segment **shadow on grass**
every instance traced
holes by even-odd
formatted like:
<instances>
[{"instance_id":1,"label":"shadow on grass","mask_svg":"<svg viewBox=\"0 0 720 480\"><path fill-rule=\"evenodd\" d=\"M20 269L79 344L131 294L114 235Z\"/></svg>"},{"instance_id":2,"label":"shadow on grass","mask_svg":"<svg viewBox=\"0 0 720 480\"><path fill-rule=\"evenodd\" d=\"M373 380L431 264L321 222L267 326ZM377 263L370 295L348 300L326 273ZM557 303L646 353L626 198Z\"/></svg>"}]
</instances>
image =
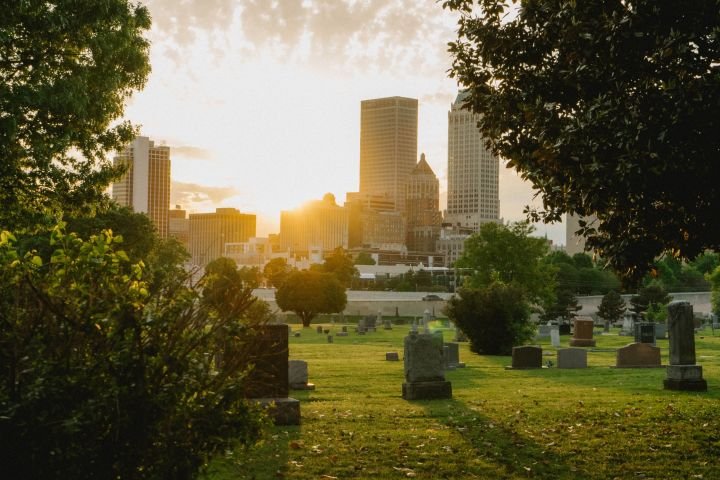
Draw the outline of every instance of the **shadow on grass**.
<instances>
[{"instance_id":1,"label":"shadow on grass","mask_svg":"<svg viewBox=\"0 0 720 480\"><path fill-rule=\"evenodd\" d=\"M485 416L479 411L468 407L464 402L454 399L435 401L413 401L409 403L424 408L429 416L437 419L460 435L480 462L478 470L464 473L474 475L479 475L483 478L518 478L577 479L583 476L574 465L573 456L548 451L547 447L522 434L522 419L517 419L514 424L501 425L497 421Z\"/></svg>"},{"instance_id":2,"label":"shadow on grass","mask_svg":"<svg viewBox=\"0 0 720 480\"><path fill-rule=\"evenodd\" d=\"M235 449L213 459L205 473L199 477L202 480L230 479L237 480L262 480L285 477L291 463L289 450L298 443L301 433L301 426L276 426L269 429L265 437L255 445L247 447L240 446Z\"/></svg>"}]
</instances>

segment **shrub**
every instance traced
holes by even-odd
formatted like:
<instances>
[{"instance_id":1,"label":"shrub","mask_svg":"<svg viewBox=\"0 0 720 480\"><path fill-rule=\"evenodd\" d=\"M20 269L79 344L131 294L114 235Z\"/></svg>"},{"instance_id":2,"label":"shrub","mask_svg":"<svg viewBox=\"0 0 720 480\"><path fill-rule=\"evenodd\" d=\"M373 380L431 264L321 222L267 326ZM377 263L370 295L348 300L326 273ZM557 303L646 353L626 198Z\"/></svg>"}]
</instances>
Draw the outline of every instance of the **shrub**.
<instances>
[{"instance_id":1,"label":"shrub","mask_svg":"<svg viewBox=\"0 0 720 480\"><path fill-rule=\"evenodd\" d=\"M534 327L530 322L530 309L521 288L513 285L507 285L497 282L491 284L487 287L479 289L461 289L458 296L453 296L446 307L445 314L469 337L471 350L476 353L494 355L510 355L513 346L521 345L531 339L534 335Z\"/></svg>"},{"instance_id":2,"label":"shrub","mask_svg":"<svg viewBox=\"0 0 720 480\"><path fill-rule=\"evenodd\" d=\"M262 424L259 412L243 399L243 378L250 360L241 354L230 356L213 355L232 342L234 352L243 352L242 345L252 341L253 323L242 317L253 302L249 289L237 286L232 301L221 309L199 299L205 279L193 289L180 265L163 265L163 274L142 262L132 263L120 248L121 239L106 231L85 241L59 227L44 235L49 253L40 255L37 250L22 251L15 236L5 231L0 236L0 455L4 472L14 472L16 478L101 479L194 478L209 457L239 442L250 442L259 436Z\"/></svg>"}]
</instances>

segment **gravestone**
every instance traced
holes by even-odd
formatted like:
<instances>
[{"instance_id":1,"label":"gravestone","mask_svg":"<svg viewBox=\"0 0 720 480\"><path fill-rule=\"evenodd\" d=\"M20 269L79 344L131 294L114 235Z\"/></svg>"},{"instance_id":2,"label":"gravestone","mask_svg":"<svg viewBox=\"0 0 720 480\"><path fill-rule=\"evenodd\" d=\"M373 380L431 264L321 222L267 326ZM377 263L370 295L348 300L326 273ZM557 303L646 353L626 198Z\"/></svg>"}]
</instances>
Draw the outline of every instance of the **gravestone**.
<instances>
[{"instance_id":1,"label":"gravestone","mask_svg":"<svg viewBox=\"0 0 720 480\"><path fill-rule=\"evenodd\" d=\"M664 382L664 388L670 390L693 391L707 391L707 383L702 374L702 366L696 364L693 315L693 307L688 301L673 301L668 306L669 356L669 361Z\"/></svg>"},{"instance_id":2,"label":"gravestone","mask_svg":"<svg viewBox=\"0 0 720 480\"><path fill-rule=\"evenodd\" d=\"M570 341L570 346L579 347L593 347L597 344L593 337L594 321L589 317L576 317L574 320L574 334Z\"/></svg>"},{"instance_id":3,"label":"gravestone","mask_svg":"<svg viewBox=\"0 0 720 480\"><path fill-rule=\"evenodd\" d=\"M427 334L431 332L429 327L431 319L431 314L430 312L427 308L424 312L422 321L423 327L423 333Z\"/></svg>"},{"instance_id":4,"label":"gravestone","mask_svg":"<svg viewBox=\"0 0 720 480\"><path fill-rule=\"evenodd\" d=\"M617 350L616 355L616 368L622 368L661 367L661 363L660 348L647 343L632 343Z\"/></svg>"},{"instance_id":5,"label":"gravestone","mask_svg":"<svg viewBox=\"0 0 720 480\"><path fill-rule=\"evenodd\" d=\"M512 365L505 369L529 369L542 368L542 348L537 346L521 346L512 348Z\"/></svg>"},{"instance_id":6,"label":"gravestone","mask_svg":"<svg viewBox=\"0 0 720 480\"><path fill-rule=\"evenodd\" d=\"M538 328L537 338L541 339L544 338L549 338L551 333L551 326L549 325L539 325Z\"/></svg>"},{"instance_id":7,"label":"gravestone","mask_svg":"<svg viewBox=\"0 0 720 480\"><path fill-rule=\"evenodd\" d=\"M289 397L288 327L282 324L270 324L257 327L257 335L247 346L250 355L254 360L254 367L248 374L243 385L246 397L270 408L269 413L276 425L296 425L300 423L300 404L298 400Z\"/></svg>"},{"instance_id":8,"label":"gravestone","mask_svg":"<svg viewBox=\"0 0 720 480\"><path fill-rule=\"evenodd\" d=\"M561 346L560 345L560 336L559 327L557 326L551 326L550 329L550 333L551 345L556 348Z\"/></svg>"},{"instance_id":9,"label":"gravestone","mask_svg":"<svg viewBox=\"0 0 720 480\"><path fill-rule=\"evenodd\" d=\"M333 343L333 335L327 335L327 343Z\"/></svg>"},{"instance_id":10,"label":"gravestone","mask_svg":"<svg viewBox=\"0 0 720 480\"><path fill-rule=\"evenodd\" d=\"M454 341L459 342L468 342L469 340L466 334L461 330L457 328L456 327Z\"/></svg>"},{"instance_id":11,"label":"gravestone","mask_svg":"<svg viewBox=\"0 0 720 480\"><path fill-rule=\"evenodd\" d=\"M357 332L364 331L366 330L366 319L364 318L362 318L358 320L358 323L356 329Z\"/></svg>"},{"instance_id":12,"label":"gravestone","mask_svg":"<svg viewBox=\"0 0 720 480\"><path fill-rule=\"evenodd\" d=\"M376 317L372 315L366 315L364 318L366 330L372 330L376 328Z\"/></svg>"},{"instance_id":13,"label":"gravestone","mask_svg":"<svg viewBox=\"0 0 720 480\"><path fill-rule=\"evenodd\" d=\"M629 315L624 315L622 326L619 335L625 336L634 335L635 330L634 329L634 321L633 317Z\"/></svg>"},{"instance_id":14,"label":"gravestone","mask_svg":"<svg viewBox=\"0 0 720 480\"><path fill-rule=\"evenodd\" d=\"M295 390L315 390L315 385L311 383L308 383L308 365L306 361L300 360L289 360L288 365L288 378L289 388Z\"/></svg>"},{"instance_id":15,"label":"gravestone","mask_svg":"<svg viewBox=\"0 0 720 480\"><path fill-rule=\"evenodd\" d=\"M444 347L447 347L446 355L446 359L447 365L451 368L464 368L466 364L460 362L459 355L459 344L454 342L449 342L444 344Z\"/></svg>"},{"instance_id":16,"label":"gravestone","mask_svg":"<svg viewBox=\"0 0 720 480\"><path fill-rule=\"evenodd\" d=\"M297 338L301 336L301 332L299 331L296 332L292 335Z\"/></svg>"},{"instance_id":17,"label":"gravestone","mask_svg":"<svg viewBox=\"0 0 720 480\"><path fill-rule=\"evenodd\" d=\"M341 331L345 333L347 333L348 329L347 331L347 326L343 325L341 328Z\"/></svg>"},{"instance_id":18,"label":"gravestone","mask_svg":"<svg viewBox=\"0 0 720 480\"><path fill-rule=\"evenodd\" d=\"M336 336L341 337L346 337L348 336L348 332L344 331L345 332L341 331L336 334Z\"/></svg>"},{"instance_id":19,"label":"gravestone","mask_svg":"<svg viewBox=\"0 0 720 480\"><path fill-rule=\"evenodd\" d=\"M405 382L402 386L402 398L409 400L452 398L452 390L450 382L445 380L443 364L443 350L442 339L430 334L411 334L404 338L404 362Z\"/></svg>"},{"instance_id":20,"label":"gravestone","mask_svg":"<svg viewBox=\"0 0 720 480\"><path fill-rule=\"evenodd\" d=\"M557 350L557 368L566 369L587 368L587 350L580 348L565 348Z\"/></svg>"},{"instance_id":21,"label":"gravestone","mask_svg":"<svg viewBox=\"0 0 720 480\"><path fill-rule=\"evenodd\" d=\"M321 326L317 326L316 328L316 332L319 334L323 334L323 327Z\"/></svg>"},{"instance_id":22,"label":"gravestone","mask_svg":"<svg viewBox=\"0 0 720 480\"><path fill-rule=\"evenodd\" d=\"M645 343L655 345L656 335L656 324L649 322L636 322L635 325L635 343Z\"/></svg>"},{"instance_id":23,"label":"gravestone","mask_svg":"<svg viewBox=\"0 0 720 480\"><path fill-rule=\"evenodd\" d=\"M326 335L328 335L330 333L330 329L323 329L323 333Z\"/></svg>"},{"instance_id":24,"label":"gravestone","mask_svg":"<svg viewBox=\"0 0 720 480\"><path fill-rule=\"evenodd\" d=\"M385 358L386 356L386 361L399 361L399 356L397 352L386 352Z\"/></svg>"}]
</instances>

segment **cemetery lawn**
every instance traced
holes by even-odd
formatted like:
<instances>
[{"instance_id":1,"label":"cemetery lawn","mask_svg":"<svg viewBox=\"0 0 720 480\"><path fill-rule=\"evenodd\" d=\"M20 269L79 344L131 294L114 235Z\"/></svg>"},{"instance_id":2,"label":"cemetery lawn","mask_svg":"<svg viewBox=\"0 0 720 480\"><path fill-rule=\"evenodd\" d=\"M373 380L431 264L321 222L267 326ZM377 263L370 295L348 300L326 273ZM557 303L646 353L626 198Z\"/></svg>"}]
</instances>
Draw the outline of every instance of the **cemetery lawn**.
<instances>
[{"instance_id":1,"label":"cemetery lawn","mask_svg":"<svg viewBox=\"0 0 720 480\"><path fill-rule=\"evenodd\" d=\"M715 338L710 330L696 335L697 358L709 387L706 393L664 391L665 368L615 369L615 349L631 342L631 337L595 334L598 352L589 349L587 370L560 370L554 367L538 370L504 370L511 358L472 355L466 343L460 346L460 357L467 367L446 372L446 378L452 382L452 400L406 401L400 397L403 378L402 347L407 325L360 336L352 332L328 345L325 335L316 334L315 325L308 329L293 324L293 329L302 331L301 338L290 338L290 358L308 361L309 381L317 386L315 391L291 391L291 397L301 400L301 426L273 427L260 443L249 449L239 448L211 461L205 480L256 479L528 479L720 479L720 331ZM556 363L555 350L547 340L540 340L546 359ZM668 361L668 340L658 340L664 366ZM385 352L399 351L401 362L385 362ZM452 331L444 331L445 341L452 341ZM567 347L570 337L562 336L562 346ZM326 324L326 328L339 332L339 326Z\"/></svg>"}]
</instances>

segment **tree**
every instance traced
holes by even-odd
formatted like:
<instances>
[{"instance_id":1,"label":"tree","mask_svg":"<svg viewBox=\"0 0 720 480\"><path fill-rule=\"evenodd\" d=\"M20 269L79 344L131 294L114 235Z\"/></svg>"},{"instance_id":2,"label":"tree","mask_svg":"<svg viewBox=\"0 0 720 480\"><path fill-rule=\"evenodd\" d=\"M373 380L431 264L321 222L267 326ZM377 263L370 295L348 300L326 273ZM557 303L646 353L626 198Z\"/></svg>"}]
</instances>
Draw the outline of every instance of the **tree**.
<instances>
[{"instance_id":1,"label":"tree","mask_svg":"<svg viewBox=\"0 0 720 480\"><path fill-rule=\"evenodd\" d=\"M362 252L357 255L354 262L354 265L375 265L376 263L372 256L366 252Z\"/></svg>"},{"instance_id":2,"label":"tree","mask_svg":"<svg viewBox=\"0 0 720 480\"><path fill-rule=\"evenodd\" d=\"M578 303L577 298L571 289L560 288L556 290L554 297L546 298L542 305L543 312L540 316L541 320L545 322L559 319L562 323L569 323L576 316L576 312L582 308Z\"/></svg>"},{"instance_id":3,"label":"tree","mask_svg":"<svg viewBox=\"0 0 720 480\"><path fill-rule=\"evenodd\" d=\"M243 398L245 372L254 359L243 354L253 341L254 322L245 315L253 301L246 289L237 289L237 298L224 291L222 304L205 301L218 280L207 276L194 288L180 262L161 266L166 275L158 276L147 262L169 257L149 255L145 261L133 262L121 248L122 240L107 230L84 240L74 234L65 233L61 224L48 230L38 230L21 235L46 238L47 252L24 248L20 233L0 232L0 365L0 464L17 478L82 479L109 478L195 478L208 457L241 443L252 443L259 435L261 424L258 409ZM210 354L227 350L230 345L234 354L218 361ZM152 287L150 281L164 280Z\"/></svg>"},{"instance_id":4,"label":"tree","mask_svg":"<svg viewBox=\"0 0 720 480\"><path fill-rule=\"evenodd\" d=\"M720 163L716 161L720 152L720 119L717 114L720 97L720 37L717 33L720 15L716 0L699 0L678 10L678 3L666 0L557 2L486 0L444 0L443 6L460 13L458 39L449 45L453 60L451 75L467 88L466 106L480 115L479 128L493 149L534 186L543 201L543 208L526 210L531 220L559 221L563 212L600 220L594 226L581 222L580 232L592 249L629 280L638 281L660 254L666 250L682 258L692 258L708 249L720 248L720 231L715 217L720 203Z\"/></svg>"},{"instance_id":5,"label":"tree","mask_svg":"<svg viewBox=\"0 0 720 480\"><path fill-rule=\"evenodd\" d=\"M523 289L516 285L509 285L496 282L478 289L462 289L449 300L445 308L445 314L470 338L470 348L474 353L492 355L510 355L513 347L529 341L534 335L534 327L530 322L530 310Z\"/></svg>"},{"instance_id":6,"label":"tree","mask_svg":"<svg viewBox=\"0 0 720 480\"><path fill-rule=\"evenodd\" d=\"M630 298L631 309L636 315L644 317L650 321L654 321L663 319L662 313L658 311L658 307L664 308L672 299L660 284L654 283L640 289L637 295Z\"/></svg>"},{"instance_id":7,"label":"tree","mask_svg":"<svg viewBox=\"0 0 720 480\"><path fill-rule=\"evenodd\" d=\"M297 271L290 274L286 280L277 290L275 296L277 304L283 311L292 311L299 316L304 327L309 327L311 322L320 313L338 313L344 310L347 303L347 296L344 288L333 274L309 271Z\"/></svg>"},{"instance_id":8,"label":"tree","mask_svg":"<svg viewBox=\"0 0 720 480\"><path fill-rule=\"evenodd\" d=\"M342 247L338 247L333 251L331 255L326 258L323 265L323 271L334 275L343 286L349 287L354 276L358 275L358 272L354 265L352 258Z\"/></svg>"},{"instance_id":9,"label":"tree","mask_svg":"<svg viewBox=\"0 0 720 480\"><path fill-rule=\"evenodd\" d=\"M530 302L538 302L553 295L553 280L552 272L547 263L542 261L548 250L547 242L543 239L528 236L533 230L528 223L518 223L507 226L496 223L487 223L480 226L480 231L466 240L463 254L456 262L456 266L463 268L470 268L475 271L467 280L466 286L477 288L488 286L496 281L521 287Z\"/></svg>"},{"instance_id":10,"label":"tree","mask_svg":"<svg viewBox=\"0 0 720 480\"><path fill-rule=\"evenodd\" d=\"M287 262L284 258L273 258L264 266L263 275L272 287L279 288L284 283L288 276L294 269Z\"/></svg>"},{"instance_id":11,"label":"tree","mask_svg":"<svg viewBox=\"0 0 720 480\"><path fill-rule=\"evenodd\" d=\"M711 272L713 273L706 274L706 279L710 282L711 286L711 307L712 311L716 316L720 316L720 265Z\"/></svg>"},{"instance_id":12,"label":"tree","mask_svg":"<svg viewBox=\"0 0 720 480\"><path fill-rule=\"evenodd\" d=\"M605 320L605 330L609 332L609 326L611 322L619 321L626 309L626 304L621 295L614 290L612 290L604 295L598 308L598 315Z\"/></svg>"},{"instance_id":13,"label":"tree","mask_svg":"<svg viewBox=\"0 0 720 480\"><path fill-rule=\"evenodd\" d=\"M49 2L38 0L5 3L0 21L0 168L0 224L7 228L19 225L33 225L46 210L69 212L86 212L100 205L107 185L122 172L105 160L109 151L118 149L136 137L137 131L126 121L111 128L110 124L122 116L125 103L134 90L143 87L149 73L149 44L143 35L150 27L150 18L146 7L127 0L90 0Z\"/></svg>"}]
</instances>

